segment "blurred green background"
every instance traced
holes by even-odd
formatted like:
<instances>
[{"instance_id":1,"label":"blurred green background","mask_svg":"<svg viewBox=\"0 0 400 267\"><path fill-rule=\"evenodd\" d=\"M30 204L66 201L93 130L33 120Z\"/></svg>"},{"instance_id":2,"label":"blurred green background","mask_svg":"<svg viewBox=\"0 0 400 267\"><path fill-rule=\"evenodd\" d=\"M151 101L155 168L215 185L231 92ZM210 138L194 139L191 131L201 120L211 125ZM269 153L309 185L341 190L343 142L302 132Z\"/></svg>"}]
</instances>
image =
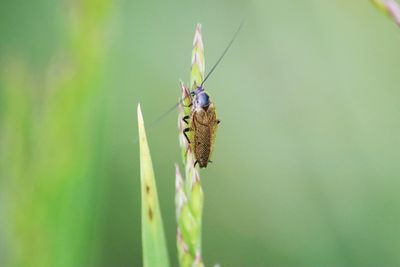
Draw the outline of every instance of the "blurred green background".
<instances>
[{"instance_id":1,"label":"blurred green background","mask_svg":"<svg viewBox=\"0 0 400 267\"><path fill-rule=\"evenodd\" d=\"M207 267L219 263L224 266L400 266L400 121L400 30L367 1L325 1L315 0L293 1L127 1L92 0L38 1L6 0L0 3L0 266L74 266L141 266L139 167L136 119L136 105L140 100L147 125L180 97L179 78L189 81L191 45L196 23L202 22L206 59L206 71L215 62L242 19L246 20L244 28L226 58L208 81L206 87L213 96L222 123L219 130L212 164L201 172L205 196L203 254ZM174 163L180 161L176 112L148 131L172 267L177 265L175 242Z\"/></svg>"}]
</instances>

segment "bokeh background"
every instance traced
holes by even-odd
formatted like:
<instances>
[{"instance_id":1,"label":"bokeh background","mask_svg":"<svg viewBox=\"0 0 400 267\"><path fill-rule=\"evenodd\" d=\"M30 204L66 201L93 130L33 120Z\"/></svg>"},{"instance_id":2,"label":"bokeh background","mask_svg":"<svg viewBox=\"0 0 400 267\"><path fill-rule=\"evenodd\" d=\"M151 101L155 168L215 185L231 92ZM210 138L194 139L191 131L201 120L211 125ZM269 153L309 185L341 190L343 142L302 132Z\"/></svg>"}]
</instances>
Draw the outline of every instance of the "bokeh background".
<instances>
[{"instance_id":1,"label":"bokeh background","mask_svg":"<svg viewBox=\"0 0 400 267\"><path fill-rule=\"evenodd\" d=\"M372 6L370 1L322 0L285 1L183 1L3 0L0 5L0 266L70 267L85 266L141 266L139 167L136 120L136 106L140 101L147 124L175 103L180 94L178 79L189 80L191 45L196 23L202 22L206 57L206 71L215 62L243 18L245 26L226 57L206 85L214 100L222 123L219 130L212 164L201 172L205 196L203 254L207 267L219 263L224 266L400 266L400 120L400 29ZM172 267L177 265L175 238L174 179L174 163L180 161L177 127L177 112L148 130Z\"/></svg>"}]
</instances>

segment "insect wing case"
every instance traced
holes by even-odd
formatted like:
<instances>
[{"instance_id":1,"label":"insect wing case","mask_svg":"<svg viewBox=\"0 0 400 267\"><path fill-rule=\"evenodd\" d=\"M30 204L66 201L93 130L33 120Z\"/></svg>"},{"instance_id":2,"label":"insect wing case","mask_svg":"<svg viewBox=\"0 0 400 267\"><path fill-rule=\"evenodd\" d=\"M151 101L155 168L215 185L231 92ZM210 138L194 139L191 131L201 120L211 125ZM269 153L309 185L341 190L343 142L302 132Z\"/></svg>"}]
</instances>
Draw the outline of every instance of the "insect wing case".
<instances>
[{"instance_id":1,"label":"insect wing case","mask_svg":"<svg viewBox=\"0 0 400 267\"><path fill-rule=\"evenodd\" d=\"M191 142L191 148L195 155L195 157L199 164L200 168L205 168L210 160L214 144L215 143L216 131L218 127L218 121L216 115L216 111L214 105L211 103L207 109L199 108L195 108L192 113L191 120L191 128L193 135L193 142Z\"/></svg>"}]
</instances>

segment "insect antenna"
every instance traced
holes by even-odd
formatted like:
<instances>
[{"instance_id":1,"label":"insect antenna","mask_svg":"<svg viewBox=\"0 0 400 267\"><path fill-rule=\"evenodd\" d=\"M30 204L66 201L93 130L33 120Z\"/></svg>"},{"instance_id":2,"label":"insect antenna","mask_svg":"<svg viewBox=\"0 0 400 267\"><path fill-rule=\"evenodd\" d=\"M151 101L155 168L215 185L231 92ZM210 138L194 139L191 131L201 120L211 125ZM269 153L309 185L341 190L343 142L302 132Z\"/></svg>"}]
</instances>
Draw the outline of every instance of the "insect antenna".
<instances>
[{"instance_id":1,"label":"insect antenna","mask_svg":"<svg viewBox=\"0 0 400 267\"><path fill-rule=\"evenodd\" d=\"M185 101L186 97L184 97L180 99L179 102L178 102L172 106L166 111L157 118L150 123L148 127L152 127L153 126L163 119L177 108Z\"/></svg>"},{"instance_id":2,"label":"insect antenna","mask_svg":"<svg viewBox=\"0 0 400 267\"><path fill-rule=\"evenodd\" d=\"M177 103L170 107L167 111L163 113L157 118L150 123L147 127L147 131L149 131L153 129L153 125L154 126L161 121L167 116L171 113L183 103L187 97L186 95L186 97L182 97ZM133 140L134 141L132 142L136 144L139 140L139 137L138 137Z\"/></svg>"},{"instance_id":3,"label":"insect antenna","mask_svg":"<svg viewBox=\"0 0 400 267\"><path fill-rule=\"evenodd\" d=\"M206 76L202 82L199 88L202 88L205 82L210 76L218 65L221 62L225 55L228 51L235 40L242 27L244 23L244 21L242 21L235 33L234 35L223 52L220 57L217 61L213 66L210 71Z\"/></svg>"}]
</instances>

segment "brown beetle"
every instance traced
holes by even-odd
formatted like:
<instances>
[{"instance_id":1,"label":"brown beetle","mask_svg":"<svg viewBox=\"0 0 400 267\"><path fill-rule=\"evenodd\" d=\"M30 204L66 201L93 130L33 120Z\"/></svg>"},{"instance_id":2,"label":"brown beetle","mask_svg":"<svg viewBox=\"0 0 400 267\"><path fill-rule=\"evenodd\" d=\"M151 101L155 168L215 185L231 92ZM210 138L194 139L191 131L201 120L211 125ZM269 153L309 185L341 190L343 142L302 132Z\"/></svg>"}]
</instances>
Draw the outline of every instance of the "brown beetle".
<instances>
[{"instance_id":1,"label":"brown beetle","mask_svg":"<svg viewBox=\"0 0 400 267\"><path fill-rule=\"evenodd\" d=\"M183 121L189 125L183 132L195 156L195 166L198 162L200 168L205 168L209 164L215 140L216 133L220 120L217 119L215 106L211 101L209 96L201 86L198 89L192 92L192 96L194 96L194 100L192 106L191 116L184 116ZM187 134L189 132L193 132L190 139ZM189 122L188 119L192 119Z\"/></svg>"},{"instance_id":2,"label":"brown beetle","mask_svg":"<svg viewBox=\"0 0 400 267\"><path fill-rule=\"evenodd\" d=\"M217 118L215 106L211 100L209 94L205 91L203 86L205 82L210 76L227 52L237 36L243 24L243 21L220 57L211 69L199 86L194 90L190 94L192 98L191 108L191 114L183 118L183 121L189 126L183 130L183 132L189 144L191 149L194 153L196 161L195 161L194 165L199 164L200 168L205 168L209 164L215 141L217 128L220 122ZM191 132L190 138L186 133Z\"/></svg>"},{"instance_id":3,"label":"brown beetle","mask_svg":"<svg viewBox=\"0 0 400 267\"><path fill-rule=\"evenodd\" d=\"M189 126L183 130L183 133L186 138L195 157L195 164L193 165L199 164L200 168L205 168L209 163L215 141L216 133L218 126L220 122L217 118L215 106L211 100L209 94L204 89L203 85L221 61L236 38L243 24L243 20L234 35L222 54L201 83L200 86L194 85L194 90L190 92L187 96L183 98L176 104L149 125L150 127L157 123L174 110L180 105L183 105L187 97L189 97L191 104L190 103L191 110L190 115L183 117L183 121Z\"/></svg>"}]
</instances>

